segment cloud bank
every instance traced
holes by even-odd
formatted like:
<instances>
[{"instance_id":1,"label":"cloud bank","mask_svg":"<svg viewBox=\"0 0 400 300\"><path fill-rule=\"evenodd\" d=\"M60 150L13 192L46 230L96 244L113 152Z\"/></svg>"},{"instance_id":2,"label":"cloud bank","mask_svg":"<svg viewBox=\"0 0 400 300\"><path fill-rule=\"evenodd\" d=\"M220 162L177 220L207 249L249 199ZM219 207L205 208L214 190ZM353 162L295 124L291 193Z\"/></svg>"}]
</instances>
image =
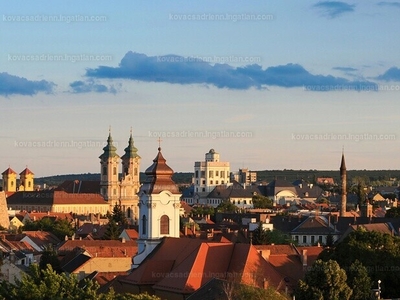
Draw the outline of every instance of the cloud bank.
<instances>
[{"instance_id":1,"label":"cloud bank","mask_svg":"<svg viewBox=\"0 0 400 300\"><path fill-rule=\"evenodd\" d=\"M391 7L400 8L400 2L395 2L391 1L393 2L387 1L384 1L380 2L376 5L381 6L386 6Z\"/></svg>"},{"instance_id":2,"label":"cloud bank","mask_svg":"<svg viewBox=\"0 0 400 300\"><path fill-rule=\"evenodd\" d=\"M326 91L331 90L338 90L337 86L341 86L353 90L366 90L365 85L370 91L376 84L368 81L350 81L344 78L327 75L316 75L312 74L298 64L291 64L269 67L264 69L258 64L249 65L242 67L233 67L227 64L211 64L207 62L174 55L158 56L148 56L140 53L128 52L121 61L118 67L100 66L94 69L87 69L86 76L90 78L118 78L150 82L163 82L175 84L200 84L213 85L219 88L238 89L243 90L251 88L255 88L259 89L268 86L275 86L288 88L297 87L313 86L315 91L322 90ZM318 89L318 86L323 88Z\"/></svg>"},{"instance_id":3,"label":"cloud bank","mask_svg":"<svg viewBox=\"0 0 400 300\"><path fill-rule=\"evenodd\" d=\"M110 86L108 87L105 85L97 83L93 80L88 80L86 81L75 81L73 82L69 85L72 93L87 93L91 92L104 93L109 93L116 94L117 90L114 86Z\"/></svg>"},{"instance_id":4,"label":"cloud bank","mask_svg":"<svg viewBox=\"0 0 400 300\"><path fill-rule=\"evenodd\" d=\"M51 82L43 80L39 81L32 81L25 78L16 76L4 72L0 74L0 95L4 96L15 95L28 95L32 96L40 92L51 93L56 85Z\"/></svg>"},{"instance_id":5,"label":"cloud bank","mask_svg":"<svg viewBox=\"0 0 400 300\"><path fill-rule=\"evenodd\" d=\"M384 73L383 74L376 77L377 80L390 81L400 81L400 69L396 67L393 67L389 69Z\"/></svg>"},{"instance_id":6,"label":"cloud bank","mask_svg":"<svg viewBox=\"0 0 400 300\"><path fill-rule=\"evenodd\" d=\"M330 18L335 18L340 16L346 13L354 12L355 10L355 5L351 5L344 2L336 1L321 1L312 6L314 7L313 8L320 10L324 16L326 16Z\"/></svg>"}]
</instances>

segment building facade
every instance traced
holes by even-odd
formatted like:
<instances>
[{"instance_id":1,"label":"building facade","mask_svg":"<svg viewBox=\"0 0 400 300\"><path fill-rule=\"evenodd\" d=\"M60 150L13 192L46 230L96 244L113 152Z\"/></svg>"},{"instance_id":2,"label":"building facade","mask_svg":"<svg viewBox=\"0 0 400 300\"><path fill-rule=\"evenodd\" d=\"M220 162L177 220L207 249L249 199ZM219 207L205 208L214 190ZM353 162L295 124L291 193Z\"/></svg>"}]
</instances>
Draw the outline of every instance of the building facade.
<instances>
[{"instance_id":1,"label":"building facade","mask_svg":"<svg viewBox=\"0 0 400 300\"><path fill-rule=\"evenodd\" d=\"M100 192L109 205L109 209L111 212L115 205L120 205L126 216L131 223L137 222L138 210L138 198L137 194L140 187L139 175L140 169L140 163L141 157L137 154L138 150L134 145L133 137L131 132L127 147L124 149L125 153L121 158L117 153L117 149L113 144L113 140L110 132L107 140L107 144L103 149L103 153L99 156L100 160ZM120 179L119 166L121 161L122 175Z\"/></svg>"},{"instance_id":2,"label":"building facade","mask_svg":"<svg viewBox=\"0 0 400 300\"><path fill-rule=\"evenodd\" d=\"M145 172L147 178L140 189L139 196L139 208L140 220L139 225L138 254L133 259L133 268L136 268L154 249L161 241L162 237L172 237L179 238L180 234L179 226L180 210L180 200L181 194L178 187L172 179L173 171L166 163L166 161L161 152L161 148L159 146L157 155L152 164Z\"/></svg>"},{"instance_id":3,"label":"building facade","mask_svg":"<svg viewBox=\"0 0 400 300\"><path fill-rule=\"evenodd\" d=\"M195 162L194 169L194 176L193 180L194 188L194 203L198 203L205 204L206 197L216 186L221 185L230 185L230 162L221 162L219 153L217 153L214 149L210 149L208 153L205 154L205 161L199 162Z\"/></svg>"}]
</instances>

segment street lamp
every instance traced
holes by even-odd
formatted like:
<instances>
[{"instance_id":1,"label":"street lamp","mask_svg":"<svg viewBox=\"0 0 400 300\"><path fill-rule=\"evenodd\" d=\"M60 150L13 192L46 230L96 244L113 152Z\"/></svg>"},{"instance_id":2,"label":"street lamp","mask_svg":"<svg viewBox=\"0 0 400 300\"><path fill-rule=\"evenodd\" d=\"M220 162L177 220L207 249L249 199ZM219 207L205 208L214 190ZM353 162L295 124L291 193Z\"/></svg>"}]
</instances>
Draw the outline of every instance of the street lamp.
<instances>
[{"instance_id":1,"label":"street lamp","mask_svg":"<svg viewBox=\"0 0 400 300\"><path fill-rule=\"evenodd\" d=\"M381 280L378 280L378 299L381 299L380 295L381 297L381 290L380 283L381 285Z\"/></svg>"}]
</instances>

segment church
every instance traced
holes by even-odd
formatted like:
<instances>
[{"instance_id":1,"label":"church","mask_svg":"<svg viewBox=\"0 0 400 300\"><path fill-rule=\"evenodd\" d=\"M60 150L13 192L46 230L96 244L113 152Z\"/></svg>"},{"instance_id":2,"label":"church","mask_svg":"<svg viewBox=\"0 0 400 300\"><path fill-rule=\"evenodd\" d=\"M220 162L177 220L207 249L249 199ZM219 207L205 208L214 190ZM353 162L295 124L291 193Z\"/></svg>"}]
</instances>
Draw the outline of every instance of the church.
<instances>
[{"instance_id":1,"label":"church","mask_svg":"<svg viewBox=\"0 0 400 300\"><path fill-rule=\"evenodd\" d=\"M111 212L115 205L121 205L121 209L125 212L127 219L132 223L136 223L138 214L138 194L140 186L139 176L140 168L140 163L141 157L137 154L138 150L134 145L134 143L131 130L128 146L124 149L124 154L121 158L117 153L117 148L113 145L113 141L110 130L106 145L103 149L103 153L99 156L100 162L100 193L108 203ZM118 168L120 161L122 166L122 176L119 180L119 170Z\"/></svg>"}]
</instances>

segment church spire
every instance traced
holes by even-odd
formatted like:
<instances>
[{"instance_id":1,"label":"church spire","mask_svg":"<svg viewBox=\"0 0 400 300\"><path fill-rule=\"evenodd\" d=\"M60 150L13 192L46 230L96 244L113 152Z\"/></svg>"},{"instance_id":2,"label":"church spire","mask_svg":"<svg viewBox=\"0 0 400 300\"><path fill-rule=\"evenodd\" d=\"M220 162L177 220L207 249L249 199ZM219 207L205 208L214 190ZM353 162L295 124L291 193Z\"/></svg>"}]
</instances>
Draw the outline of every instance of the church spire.
<instances>
[{"instance_id":1,"label":"church spire","mask_svg":"<svg viewBox=\"0 0 400 300\"><path fill-rule=\"evenodd\" d=\"M130 133L130 137L128 142L128 146L124 149L125 153L122 157L122 159L126 159L139 157L138 153L137 155L138 150L134 145L134 143L132 133L132 129L131 127Z\"/></svg>"},{"instance_id":2,"label":"church spire","mask_svg":"<svg viewBox=\"0 0 400 300\"><path fill-rule=\"evenodd\" d=\"M111 134L111 127L110 125L109 131L109 135L107 140L107 144L103 149L104 153L98 158L104 159L102 158L114 157L119 155L116 152L117 148L113 145L113 140Z\"/></svg>"},{"instance_id":3,"label":"church spire","mask_svg":"<svg viewBox=\"0 0 400 300\"><path fill-rule=\"evenodd\" d=\"M345 160L344 153L344 148L342 151L342 155L340 168L341 172L346 170Z\"/></svg>"},{"instance_id":4,"label":"church spire","mask_svg":"<svg viewBox=\"0 0 400 300\"><path fill-rule=\"evenodd\" d=\"M143 186L144 190L147 194L159 193L164 190L169 190L170 192L178 194L179 193L179 189L175 183L172 179L172 176L175 172L166 164L166 160L163 156L161 151L161 147L158 147L158 153L154 160L152 165L146 169L145 174L148 176Z\"/></svg>"}]
</instances>

